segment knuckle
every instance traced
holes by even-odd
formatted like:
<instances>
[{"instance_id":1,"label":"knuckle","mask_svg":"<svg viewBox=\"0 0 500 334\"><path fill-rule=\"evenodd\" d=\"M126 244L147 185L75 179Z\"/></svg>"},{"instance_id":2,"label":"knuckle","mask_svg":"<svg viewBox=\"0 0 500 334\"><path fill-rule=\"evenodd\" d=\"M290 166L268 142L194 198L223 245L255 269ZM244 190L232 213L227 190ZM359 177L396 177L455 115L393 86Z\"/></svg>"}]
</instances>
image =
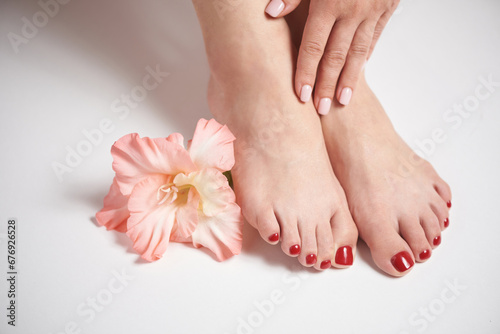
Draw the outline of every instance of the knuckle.
<instances>
[{"instance_id":1,"label":"knuckle","mask_svg":"<svg viewBox=\"0 0 500 334\"><path fill-rule=\"evenodd\" d=\"M352 45L349 51L349 54L353 56L363 56L367 54L370 46L367 44L361 43L357 43Z\"/></svg>"},{"instance_id":2,"label":"knuckle","mask_svg":"<svg viewBox=\"0 0 500 334\"><path fill-rule=\"evenodd\" d=\"M312 40L305 42L302 47L302 51L307 55L314 58L320 58L323 54L323 48L320 43L317 42L313 40Z\"/></svg>"},{"instance_id":3,"label":"knuckle","mask_svg":"<svg viewBox=\"0 0 500 334\"><path fill-rule=\"evenodd\" d=\"M343 66L345 62L347 57L347 53L345 51L341 50L331 50L327 52L326 52L323 58L324 61L327 66L338 68Z\"/></svg>"}]
</instances>

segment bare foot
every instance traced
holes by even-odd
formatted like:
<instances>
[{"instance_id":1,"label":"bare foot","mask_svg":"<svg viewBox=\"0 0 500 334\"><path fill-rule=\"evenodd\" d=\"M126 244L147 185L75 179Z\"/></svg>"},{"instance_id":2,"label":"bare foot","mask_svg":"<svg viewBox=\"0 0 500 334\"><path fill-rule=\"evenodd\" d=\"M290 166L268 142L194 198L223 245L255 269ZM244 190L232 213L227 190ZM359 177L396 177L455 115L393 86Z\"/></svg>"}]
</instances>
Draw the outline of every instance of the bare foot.
<instances>
[{"instance_id":1,"label":"bare foot","mask_svg":"<svg viewBox=\"0 0 500 334\"><path fill-rule=\"evenodd\" d=\"M360 82L358 93L347 107L334 107L328 115L321 118L327 147L334 170L346 193L351 213L358 228L361 238L369 245L375 263L385 272L394 276L403 276L412 268L415 261L423 262L430 258L432 250L441 243L441 232L449 225L448 212L451 205L451 192L449 187L438 175L428 162L417 157L395 131L383 109L363 78ZM413 168L402 167L410 164Z\"/></svg>"},{"instance_id":2,"label":"bare foot","mask_svg":"<svg viewBox=\"0 0 500 334\"><path fill-rule=\"evenodd\" d=\"M218 120L227 124L236 136L235 148L236 164L232 172L237 200L247 221L258 230L263 239L272 244L277 244L281 239L281 248L288 256L297 256L300 263L321 270L332 266L345 267L352 265L357 238L357 231L348 209L345 195L331 168L322 133L320 121L312 103L303 104L298 101L293 89L293 54L289 30L284 20L270 20L262 13L268 0L244 2L221 22L215 17L209 0L194 1L203 31L211 73L208 96L210 109Z\"/></svg>"}]
</instances>

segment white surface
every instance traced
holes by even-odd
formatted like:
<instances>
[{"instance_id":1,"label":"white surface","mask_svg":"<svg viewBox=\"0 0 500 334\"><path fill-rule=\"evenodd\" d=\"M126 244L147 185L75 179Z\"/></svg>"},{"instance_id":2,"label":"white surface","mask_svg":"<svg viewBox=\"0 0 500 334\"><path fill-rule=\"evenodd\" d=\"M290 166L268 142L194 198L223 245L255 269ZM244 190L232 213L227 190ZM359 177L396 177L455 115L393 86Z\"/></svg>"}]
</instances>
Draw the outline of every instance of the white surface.
<instances>
[{"instance_id":1,"label":"white surface","mask_svg":"<svg viewBox=\"0 0 500 334\"><path fill-rule=\"evenodd\" d=\"M409 276L394 280L375 269L365 245L361 245L354 268L317 273L295 267L296 262L262 241L253 229L245 227L243 254L219 264L206 253L181 244L171 244L163 260L145 265L132 250L127 237L97 227L91 218L99 210L113 176L109 151L113 142L126 133L137 132L144 136L157 137L180 131L189 139L199 117L210 117L204 97L208 75L202 38L193 8L188 0L112 1L69 1L16 55L6 37L9 32L21 33L23 15L31 18L41 7L27 1L1 1L0 6L0 153L0 232L5 234L8 217L19 219L18 266L18 315L16 328L6 325L7 280L0 279L0 333L63 333L68 323L75 322L82 333L237 333L239 318L259 321L254 302L269 299L274 289L282 292L284 299L253 333L500 333L500 283L499 156L500 86L455 128L442 117L447 110L473 96L482 76L500 83L500 1L404 0L385 32L367 68L369 79L402 136L411 143L431 136L433 128L442 128L448 137L427 157L453 189L453 205L450 228L443 233L443 242L425 265L417 265ZM74 148L85 138L81 131L96 128L103 117L112 120L114 128L75 169L59 182L50 165L55 161L64 162L67 146ZM111 109L112 102L141 82L146 67L158 65L171 75L122 121ZM124 270L135 278L88 322L86 307L78 313L78 306L95 296L105 297L114 270ZM6 270L6 239L0 239L0 278ZM464 288L454 295L446 286L455 281ZM440 314L427 319L419 313L429 308Z\"/></svg>"}]
</instances>

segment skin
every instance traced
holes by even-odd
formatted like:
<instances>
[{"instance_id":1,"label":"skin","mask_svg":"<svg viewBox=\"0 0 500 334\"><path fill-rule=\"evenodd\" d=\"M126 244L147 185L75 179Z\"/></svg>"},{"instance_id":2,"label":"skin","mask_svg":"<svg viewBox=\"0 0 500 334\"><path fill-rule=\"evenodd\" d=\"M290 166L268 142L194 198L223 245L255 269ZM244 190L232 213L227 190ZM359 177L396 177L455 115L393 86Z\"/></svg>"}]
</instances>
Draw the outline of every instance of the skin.
<instances>
[{"instance_id":1,"label":"skin","mask_svg":"<svg viewBox=\"0 0 500 334\"><path fill-rule=\"evenodd\" d=\"M398 4L400 0L311 0L309 5L307 0L283 0L283 9L276 17L284 17L305 3L309 6L305 16L305 22L298 55L294 89L303 102L308 102L308 96L303 88L308 86L314 89L314 103L318 111L322 114L327 112L332 100L336 99L340 104L347 105L350 101L350 96L355 90L359 78L366 62L369 58L383 30ZM273 4L282 0L273 0Z\"/></svg>"},{"instance_id":2,"label":"skin","mask_svg":"<svg viewBox=\"0 0 500 334\"><path fill-rule=\"evenodd\" d=\"M211 74L208 92L208 100L211 111L220 122L226 123L236 136L235 149L236 165L232 171L237 199L246 220L257 229L264 240L270 243L269 236L278 232L282 251L291 257L290 246L298 244L303 249L297 257L300 263L321 270L322 261L330 261L335 267L346 267L334 262L336 251L343 246L351 246L354 251L358 232L370 247L375 264L391 276L402 276L410 272L411 268L403 272L397 271L391 262L395 254L406 251L414 262L424 262L420 255L435 248L434 239L441 236L448 214L447 202L452 201L449 187L426 161L415 158L414 154L395 132L383 109L361 75L358 92L346 108L334 102L327 116L318 117L312 102L300 103L296 97L293 86L294 70L306 15L299 11L288 19L289 27L283 19L270 19L261 12L268 0L242 2L223 18L210 0L193 0L203 32ZM309 264L306 259L309 254L317 255L317 263ZM408 170L403 169L409 160L412 167Z\"/></svg>"}]
</instances>

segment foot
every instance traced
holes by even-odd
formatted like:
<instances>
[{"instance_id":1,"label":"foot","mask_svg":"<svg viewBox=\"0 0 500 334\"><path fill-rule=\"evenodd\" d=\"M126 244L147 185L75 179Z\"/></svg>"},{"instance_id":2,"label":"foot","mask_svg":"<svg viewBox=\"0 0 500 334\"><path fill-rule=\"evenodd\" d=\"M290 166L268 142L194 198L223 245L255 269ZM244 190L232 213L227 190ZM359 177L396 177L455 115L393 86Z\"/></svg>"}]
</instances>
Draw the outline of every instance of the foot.
<instances>
[{"instance_id":1,"label":"foot","mask_svg":"<svg viewBox=\"0 0 500 334\"><path fill-rule=\"evenodd\" d=\"M403 276L411 270L415 262L425 262L431 256L432 252L441 242L441 233L449 224L448 211L451 206L451 192L449 187L438 175L428 162L418 157L396 133L382 107L364 80L362 78L358 94L347 107L339 108L335 106L327 116L321 117L326 144L334 171L345 191L353 218L357 226L361 238L368 244L375 262L380 269L393 276Z\"/></svg>"},{"instance_id":2,"label":"foot","mask_svg":"<svg viewBox=\"0 0 500 334\"><path fill-rule=\"evenodd\" d=\"M241 3L242 15L231 26L235 13L226 19L222 28L228 36L220 38L219 28L211 19L208 28L203 25L206 13L197 8L204 35L211 72L208 95L210 109L218 120L228 125L236 137L235 146L236 164L232 171L237 200L247 221L258 230L262 238L268 243L277 244L281 241L281 248L286 255L297 257L302 265L320 270L334 267L346 267L352 264L357 238L357 231L349 211L344 193L332 170L324 142L320 122L313 105L300 103L293 92L293 56L289 30L284 20L269 20L261 12L268 2L257 1ZM251 24L247 24L247 20L253 20Z\"/></svg>"}]
</instances>

